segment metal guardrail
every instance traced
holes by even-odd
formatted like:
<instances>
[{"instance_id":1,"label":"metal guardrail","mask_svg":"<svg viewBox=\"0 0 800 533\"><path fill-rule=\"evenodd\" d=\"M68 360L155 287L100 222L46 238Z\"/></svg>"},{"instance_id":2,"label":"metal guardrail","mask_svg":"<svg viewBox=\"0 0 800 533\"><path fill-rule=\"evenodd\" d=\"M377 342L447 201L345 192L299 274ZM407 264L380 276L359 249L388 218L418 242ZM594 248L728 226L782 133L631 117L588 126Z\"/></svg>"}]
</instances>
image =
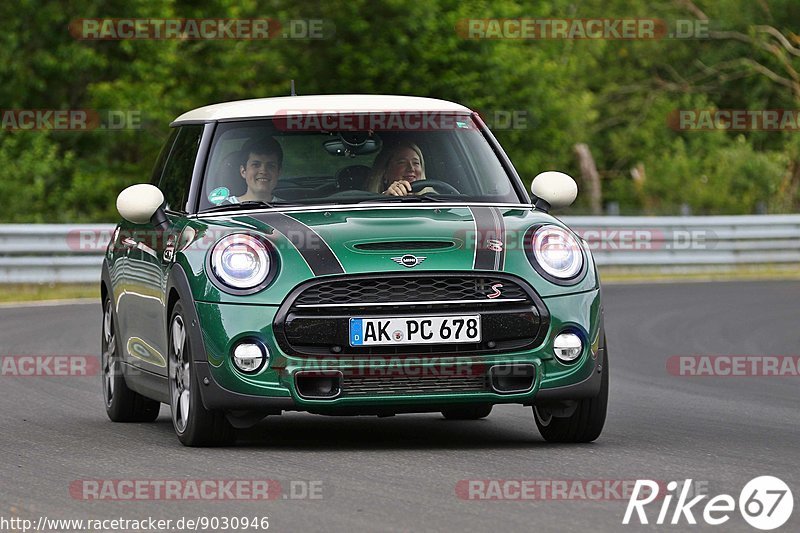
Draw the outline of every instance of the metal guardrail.
<instances>
[{"instance_id":1,"label":"metal guardrail","mask_svg":"<svg viewBox=\"0 0 800 533\"><path fill-rule=\"evenodd\" d=\"M748 215L742 216L680 217L564 217L563 221L588 241L598 266L635 267L659 267L673 270L677 267L706 267L716 265L768 265L797 263L800 267L800 215Z\"/></svg>"},{"instance_id":2,"label":"metal guardrail","mask_svg":"<svg viewBox=\"0 0 800 533\"><path fill-rule=\"evenodd\" d=\"M800 215L750 215L744 216L686 217L565 217L561 219L586 240L599 267L653 268L660 270L725 267L744 264L781 265L796 263L800 269ZM113 233L114 224L50 225L0 225L0 283L91 283L99 281L103 252Z\"/></svg>"},{"instance_id":3,"label":"metal guardrail","mask_svg":"<svg viewBox=\"0 0 800 533\"><path fill-rule=\"evenodd\" d=\"M92 283L99 282L103 251L110 240L115 226L111 224L9 224L0 226L0 283Z\"/></svg>"}]
</instances>

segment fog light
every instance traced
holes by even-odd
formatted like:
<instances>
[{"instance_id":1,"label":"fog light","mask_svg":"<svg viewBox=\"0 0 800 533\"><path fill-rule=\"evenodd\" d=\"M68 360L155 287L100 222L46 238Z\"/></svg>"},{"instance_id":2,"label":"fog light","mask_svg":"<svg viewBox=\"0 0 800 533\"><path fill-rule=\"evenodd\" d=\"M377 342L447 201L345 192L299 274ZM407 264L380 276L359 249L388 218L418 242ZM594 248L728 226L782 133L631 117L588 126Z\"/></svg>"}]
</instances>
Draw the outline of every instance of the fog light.
<instances>
[{"instance_id":1,"label":"fog light","mask_svg":"<svg viewBox=\"0 0 800 533\"><path fill-rule=\"evenodd\" d=\"M268 350L262 345L250 342L242 342L235 347L232 356L233 362L237 369L245 373L254 373L261 369L269 357Z\"/></svg>"},{"instance_id":2,"label":"fog light","mask_svg":"<svg viewBox=\"0 0 800 533\"><path fill-rule=\"evenodd\" d=\"M570 363L576 360L581 355L583 347L580 337L576 333L560 333L555 339L554 344L554 354L561 362Z\"/></svg>"}]
</instances>

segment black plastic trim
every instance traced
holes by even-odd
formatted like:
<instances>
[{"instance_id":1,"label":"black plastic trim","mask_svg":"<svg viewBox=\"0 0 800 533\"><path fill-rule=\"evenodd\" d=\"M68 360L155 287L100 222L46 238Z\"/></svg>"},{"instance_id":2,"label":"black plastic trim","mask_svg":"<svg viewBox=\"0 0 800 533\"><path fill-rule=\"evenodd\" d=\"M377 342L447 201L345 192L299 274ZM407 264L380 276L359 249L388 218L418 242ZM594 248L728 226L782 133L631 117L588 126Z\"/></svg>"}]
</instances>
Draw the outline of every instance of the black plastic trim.
<instances>
[{"instance_id":1,"label":"black plastic trim","mask_svg":"<svg viewBox=\"0 0 800 533\"><path fill-rule=\"evenodd\" d=\"M514 363L512 364L500 364L492 365L489 369L489 383L492 391L498 394L522 394L531 392L534 388L537 382L538 374L536 365L531 364ZM522 389L503 390L498 387L495 380L496 376L496 371L500 370L521 368L523 367L530 370L531 374L530 378L531 380L530 385Z\"/></svg>"},{"instance_id":2,"label":"black plastic trim","mask_svg":"<svg viewBox=\"0 0 800 533\"><path fill-rule=\"evenodd\" d=\"M386 241L359 243L354 245L353 248L361 251L392 252L400 252L409 250L418 251L418 250L449 249L456 246L453 241L436 241L408 240L406 241Z\"/></svg>"},{"instance_id":3,"label":"black plastic trim","mask_svg":"<svg viewBox=\"0 0 800 533\"><path fill-rule=\"evenodd\" d=\"M122 363L122 372L127 386L132 390L144 396L166 404L170 403L168 384L169 386L168 378L132 365L128 363Z\"/></svg>"},{"instance_id":4,"label":"black plastic trim","mask_svg":"<svg viewBox=\"0 0 800 533\"><path fill-rule=\"evenodd\" d=\"M605 347L598 350L598 354L591 375L582 381L575 384L559 387L539 389L535 396L533 403L541 403L553 401L557 401L574 400L595 397L599 393L601 386L602 371L605 371Z\"/></svg>"},{"instance_id":5,"label":"black plastic trim","mask_svg":"<svg viewBox=\"0 0 800 533\"><path fill-rule=\"evenodd\" d=\"M198 213L202 189L209 157L211 145L216 127L216 122L192 122L192 124L203 124L204 127L193 170L189 193L186 204L186 209L189 214L194 214ZM180 126L189 125L189 122L177 124L172 123Z\"/></svg>"},{"instance_id":6,"label":"black plastic trim","mask_svg":"<svg viewBox=\"0 0 800 533\"><path fill-rule=\"evenodd\" d=\"M317 357L324 354L316 352L302 352L295 348L289 340L285 331L287 319L292 311L293 304L301 293L312 286L343 280L351 280L356 281L373 279L377 276L386 277L418 278L433 277L478 277L485 273L472 271L425 271L421 272L404 272L330 276L320 279L310 279L296 286L285 298L278 310L273 321L273 332L280 349L290 355ZM509 280L522 288L534 304L527 309L534 309L538 314L539 328L532 341L523 344L496 348L478 347L472 349L432 352L423 347L422 351L413 351L421 347L412 345L403 349L403 354L411 356L433 356L450 355L459 356L496 354L523 349L533 349L544 341L550 325L550 313L544 302L538 294L524 279L512 274L493 272L486 272L485 275ZM393 315L418 315L422 312L432 316L453 314L452 308L433 311L422 311L409 309ZM371 354L365 350L337 356L341 357L356 357ZM494 312L499 313L519 311L520 305L513 308L496 310L486 309L486 313ZM477 306L469 306L470 312L482 313ZM366 316L362 310L357 316ZM491 300L487 300L487 305L491 305ZM376 353L371 355L385 355Z\"/></svg>"},{"instance_id":7,"label":"black plastic trim","mask_svg":"<svg viewBox=\"0 0 800 533\"><path fill-rule=\"evenodd\" d=\"M188 321L190 338L194 352L193 351L194 362L206 362L207 358L201 330L199 317L195 307L195 303L188 279L182 267L177 263L172 265L169 271L165 293L165 297L169 295L172 289L175 289L178 294L179 299L183 302L185 317Z\"/></svg>"},{"instance_id":8,"label":"black plastic trim","mask_svg":"<svg viewBox=\"0 0 800 533\"><path fill-rule=\"evenodd\" d=\"M295 372L293 377L295 384L295 391L300 398L307 400L330 400L338 398L342 395L344 375L342 371L338 370L317 370L307 371L302 370ZM302 387L300 383L300 378L329 378L332 377L337 378L337 386L335 394L327 396L315 396L302 393Z\"/></svg>"},{"instance_id":9,"label":"black plastic trim","mask_svg":"<svg viewBox=\"0 0 800 533\"><path fill-rule=\"evenodd\" d=\"M389 311L384 308L371 308L367 310L355 307L342 309L340 314L314 315L297 316L290 312L287 318L304 324L306 344L296 341L297 335L305 335L302 331L290 337L283 328L287 341L297 354L313 356L328 356L332 354L330 347L334 345L346 348L348 353L342 353L341 357L393 355L429 355L433 356L500 353L528 348L539 345L544 341L546 331L541 328L541 316L533 305L524 306L518 305L501 308L481 309L479 305L464 305L455 310L454 306L438 310L424 309L410 310L403 312ZM481 315L483 338L479 343L452 343L447 350L440 350L437 345L418 345L398 346L384 345L357 347L349 343L349 319L355 316L390 316L398 318L423 316L428 317L452 316L452 315ZM504 334L516 327L521 328L528 324L532 324L530 335L510 337ZM313 338L313 330L324 330L326 337L325 341ZM513 320L515 325L504 327L503 323L509 324ZM496 343L494 348L489 348L488 342Z\"/></svg>"},{"instance_id":10,"label":"black plastic trim","mask_svg":"<svg viewBox=\"0 0 800 533\"><path fill-rule=\"evenodd\" d=\"M244 394L232 391L221 386L214 378L207 361L194 363L194 370L198 378L203 405L210 410L220 409L227 410L249 410L258 411L265 414L279 414L284 410L297 410L294 400L290 397L267 397Z\"/></svg>"}]
</instances>

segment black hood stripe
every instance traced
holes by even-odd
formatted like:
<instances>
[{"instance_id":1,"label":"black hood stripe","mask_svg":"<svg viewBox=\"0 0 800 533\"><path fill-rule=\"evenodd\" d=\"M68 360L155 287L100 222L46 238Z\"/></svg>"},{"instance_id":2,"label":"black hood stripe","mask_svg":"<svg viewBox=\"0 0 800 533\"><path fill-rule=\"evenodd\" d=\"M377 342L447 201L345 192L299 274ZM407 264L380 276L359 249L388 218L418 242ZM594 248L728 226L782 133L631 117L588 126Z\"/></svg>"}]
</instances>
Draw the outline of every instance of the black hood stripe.
<instances>
[{"instance_id":1,"label":"black hood stripe","mask_svg":"<svg viewBox=\"0 0 800 533\"><path fill-rule=\"evenodd\" d=\"M496 270L500 271L504 270L504 266L506 251L506 238L503 214L500 209L492 208L491 210L495 218L496 224L496 239L500 241L501 249L497 252L496 263L497 265Z\"/></svg>"},{"instance_id":2,"label":"black hood stripe","mask_svg":"<svg viewBox=\"0 0 800 533\"><path fill-rule=\"evenodd\" d=\"M470 207L475 223L476 230L475 241L475 253L473 269L480 270L503 270L505 258L505 229L502 214L498 209L489 207ZM500 245L490 248L489 241L497 241Z\"/></svg>"},{"instance_id":3,"label":"black hood stripe","mask_svg":"<svg viewBox=\"0 0 800 533\"><path fill-rule=\"evenodd\" d=\"M251 216L275 229L286 237L299 252L315 276L341 274L345 271L340 261L330 247L314 229L292 217L278 212L271 212Z\"/></svg>"}]
</instances>

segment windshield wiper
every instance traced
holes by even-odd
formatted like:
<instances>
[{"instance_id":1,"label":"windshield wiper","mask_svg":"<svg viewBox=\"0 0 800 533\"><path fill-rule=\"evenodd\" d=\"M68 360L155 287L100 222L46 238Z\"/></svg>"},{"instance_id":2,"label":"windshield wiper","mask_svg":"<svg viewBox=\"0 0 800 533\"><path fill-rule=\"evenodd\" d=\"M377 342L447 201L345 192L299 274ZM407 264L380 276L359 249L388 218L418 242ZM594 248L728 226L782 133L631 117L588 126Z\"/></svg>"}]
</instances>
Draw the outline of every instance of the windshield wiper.
<instances>
[{"instance_id":1,"label":"windshield wiper","mask_svg":"<svg viewBox=\"0 0 800 533\"><path fill-rule=\"evenodd\" d=\"M243 202L222 204L211 207L204 210L200 213L205 213L217 211L234 210L264 207L270 208L274 208L275 204L257 200L249 200ZM283 205L282 201L280 204Z\"/></svg>"}]
</instances>

